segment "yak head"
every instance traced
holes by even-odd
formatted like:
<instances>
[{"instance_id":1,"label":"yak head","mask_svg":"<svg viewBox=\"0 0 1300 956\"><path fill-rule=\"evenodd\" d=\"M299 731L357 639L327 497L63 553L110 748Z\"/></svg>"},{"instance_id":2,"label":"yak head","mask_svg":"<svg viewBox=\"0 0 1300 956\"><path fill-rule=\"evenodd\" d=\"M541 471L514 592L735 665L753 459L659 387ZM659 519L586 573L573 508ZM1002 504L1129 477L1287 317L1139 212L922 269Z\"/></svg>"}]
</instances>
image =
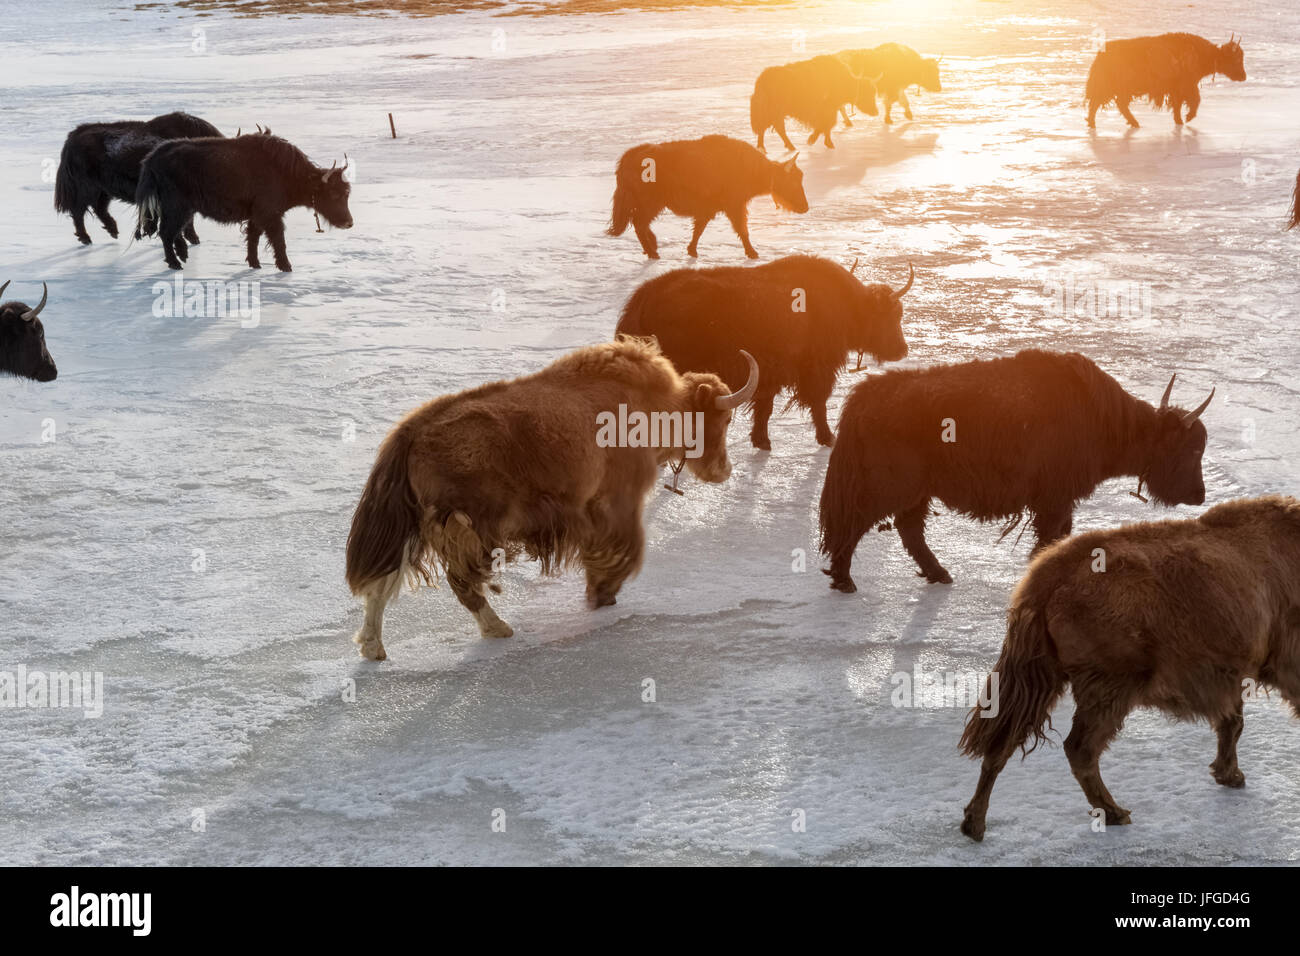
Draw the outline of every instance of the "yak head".
<instances>
[{"instance_id":1,"label":"yak head","mask_svg":"<svg viewBox=\"0 0 1300 956\"><path fill-rule=\"evenodd\" d=\"M870 116L878 116L877 99L877 87L883 76L883 72L873 77L854 75L855 91L852 106Z\"/></svg>"},{"instance_id":2,"label":"yak head","mask_svg":"<svg viewBox=\"0 0 1300 956\"><path fill-rule=\"evenodd\" d=\"M344 174L349 165L345 154L345 166L338 169L336 163L328 170L317 171L321 179L315 186L311 204L313 209L325 218L331 226L344 229L353 227L353 219L349 209L350 184Z\"/></svg>"},{"instance_id":3,"label":"yak head","mask_svg":"<svg viewBox=\"0 0 1300 956\"><path fill-rule=\"evenodd\" d=\"M1189 411L1168 405L1175 377L1171 378L1157 410L1156 432L1149 453L1151 457L1145 479L1152 498L1168 507L1180 504L1199 505L1205 501L1205 490L1202 472L1202 458L1207 439L1206 427L1199 419L1213 398L1214 390L1196 409Z\"/></svg>"},{"instance_id":4,"label":"yak head","mask_svg":"<svg viewBox=\"0 0 1300 956\"><path fill-rule=\"evenodd\" d=\"M749 369L747 382L739 391L731 392L719 376L712 373L689 372L682 376L690 399L690 411L703 415L703 435L696 438L701 441L702 453L697 457L685 457L685 461L692 474L703 481L716 483L724 481L730 476L731 468L727 452L726 435L735 408L751 400L758 386L759 370L756 361L748 352L741 350Z\"/></svg>"},{"instance_id":5,"label":"yak head","mask_svg":"<svg viewBox=\"0 0 1300 956\"><path fill-rule=\"evenodd\" d=\"M43 326L38 316L47 303L47 287L38 306L31 308L24 303L13 301L0 304L0 372L44 382L53 381L57 376L57 368L46 347ZM0 288L0 296L9 283L5 282Z\"/></svg>"},{"instance_id":6,"label":"yak head","mask_svg":"<svg viewBox=\"0 0 1300 956\"><path fill-rule=\"evenodd\" d=\"M1234 33L1229 41L1216 48L1215 67L1215 72L1222 74L1234 81L1245 81L1247 77L1244 68L1244 56L1239 40Z\"/></svg>"},{"instance_id":7,"label":"yak head","mask_svg":"<svg viewBox=\"0 0 1300 956\"><path fill-rule=\"evenodd\" d=\"M909 278L903 286L896 290L883 283L876 283L860 286L860 306L851 320L852 324L847 337L849 347L861 353L868 353L881 362L902 360L908 354L908 347L901 328L903 310L901 300L911 288L914 280L914 270L909 262ZM855 273L858 264L856 259L849 273Z\"/></svg>"},{"instance_id":8,"label":"yak head","mask_svg":"<svg viewBox=\"0 0 1300 956\"><path fill-rule=\"evenodd\" d=\"M942 56L938 58L926 58L921 60L917 82L925 89L932 92L942 92L939 74L939 64L942 60Z\"/></svg>"},{"instance_id":9,"label":"yak head","mask_svg":"<svg viewBox=\"0 0 1300 956\"><path fill-rule=\"evenodd\" d=\"M803 172L797 166L798 153L786 162L772 162L772 174L771 195L776 205L783 209L800 214L807 213L809 206L803 187Z\"/></svg>"}]
</instances>

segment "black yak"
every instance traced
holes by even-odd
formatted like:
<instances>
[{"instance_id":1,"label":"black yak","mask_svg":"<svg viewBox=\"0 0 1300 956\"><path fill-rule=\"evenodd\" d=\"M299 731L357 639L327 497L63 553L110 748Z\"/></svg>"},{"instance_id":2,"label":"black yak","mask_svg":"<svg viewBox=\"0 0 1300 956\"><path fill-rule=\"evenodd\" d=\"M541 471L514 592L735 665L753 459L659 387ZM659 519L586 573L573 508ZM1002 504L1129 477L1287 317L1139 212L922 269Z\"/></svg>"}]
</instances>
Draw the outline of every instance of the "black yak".
<instances>
[{"instance_id":1,"label":"black yak","mask_svg":"<svg viewBox=\"0 0 1300 956\"><path fill-rule=\"evenodd\" d=\"M180 270L188 252L180 231L195 212L222 223L247 223L247 263L259 269L258 244L263 233L269 239L278 269L291 272L285 244L283 216L287 210L301 206L311 207L335 227L349 229L353 223L348 204L351 186L343 174L347 167L324 169L313 164L301 150L280 137L261 132L228 139L208 138L169 141L158 146L143 162L136 199L139 210L139 227L144 235L160 234L168 267Z\"/></svg>"},{"instance_id":2,"label":"black yak","mask_svg":"<svg viewBox=\"0 0 1300 956\"><path fill-rule=\"evenodd\" d=\"M1067 759L1093 810L1104 812L1106 824L1130 824L1130 813L1117 804L1100 777L1099 758L1119 732L1128 712L1139 707L1153 707L1181 720L1206 719L1216 732L1219 747L1209 770L1217 784L1234 788L1245 785L1235 749L1243 728L1243 697L1275 688L1300 717L1300 657L1295 636L1300 614L1300 501L1272 496L1223 502L1193 520L1142 523L1079 535L1046 548L1033 563L1011 598L1006 639L984 698L997 706L971 712L960 742L964 754L984 758L976 791L966 810L960 830L977 841L983 838L990 792L1000 771L1018 746L1027 754L1045 739L1051 712L1068 685L1076 702L1072 727L1063 744Z\"/></svg>"},{"instance_id":3,"label":"black yak","mask_svg":"<svg viewBox=\"0 0 1300 956\"><path fill-rule=\"evenodd\" d=\"M1131 128L1138 128L1139 124L1129 109L1131 100L1146 97L1155 109L1172 108L1176 127L1183 125L1182 106L1186 103L1188 123L1195 118L1200 104L1199 83L1204 77L1220 73L1237 82L1246 80L1242 49L1235 36L1220 46L1192 33L1171 33L1162 35L1108 41L1092 62L1086 85L1089 128L1094 128L1098 108L1113 101Z\"/></svg>"},{"instance_id":4,"label":"black yak","mask_svg":"<svg viewBox=\"0 0 1300 956\"><path fill-rule=\"evenodd\" d=\"M0 373L45 382L54 380L57 376L57 368L49 353L45 340L43 325L38 317L47 303L48 291L43 283L43 296L34 309L21 302L13 301L0 303ZM10 283L6 281L0 288L0 297Z\"/></svg>"},{"instance_id":5,"label":"black yak","mask_svg":"<svg viewBox=\"0 0 1300 956\"><path fill-rule=\"evenodd\" d=\"M534 374L437 398L407 415L384 440L354 516L346 551L346 577L352 593L365 598L365 621L353 639L364 658L380 660L386 656L382 641L382 613L404 580L432 583L440 566L454 594L475 619L484 637L509 637L514 631L494 613L483 592L499 557L523 554L540 561L545 574L575 562L586 570L588 601L593 608L614 604L622 584L639 569L644 552L643 505L660 465L680 460L701 480L720 483L731 475L725 436L734 408L751 397L760 373L750 357L750 381L734 395L715 374L678 374L651 341L626 339L576 350ZM629 427L620 435L609 424L615 416Z\"/></svg>"},{"instance_id":6,"label":"black yak","mask_svg":"<svg viewBox=\"0 0 1300 956\"><path fill-rule=\"evenodd\" d=\"M912 48L896 43L885 43L874 48L841 51L837 56L847 64L854 73L879 77L876 82L884 107L884 122L892 123L891 110L893 103L898 102L903 106L906 119L912 120L913 116L905 90L906 86L916 85L932 92L942 92L938 67L942 58L923 58ZM851 124L846 111L841 108L845 121Z\"/></svg>"},{"instance_id":7,"label":"black yak","mask_svg":"<svg viewBox=\"0 0 1300 956\"><path fill-rule=\"evenodd\" d=\"M695 258L699 239L708 223L719 213L725 214L738 235L749 258L758 258L748 235L747 205L756 196L771 195L777 206L802 215L809 208L802 184L803 174L796 164L797 156L785 162L772 162L748 144L722 135L710 135L694 140L639 145L625 152L618 163L609 236L620 236L631 223L647 257L658 259L658 241L649 226L664 209L694 220L694 230L687 252Z\"/></svg>"},{"instance_id":8,"label":"black yak","mask_svg":"<svg viewBox=\"0 0 1300 956\"><path fill-rule=\"evenodd\" d=\"M69 133L63 146L55 183L54 204L56 211L69 214L73 217L75 234L82 244L92 243L83 221L87 210L93 210L110 236L118 237L117 224L108 211L111 199L135 203L140 167L145 157L162 142L173 139L223 136L216 127L201 119L182 112L174 112L148 120L82 124ZM191 220L184 225L185 235L193 244L199 242Z\"/></svg>"},{"instance_id":9,"label":"black yak","mask_svg":"<svg viewBox=\"0 0 1300 956\"><path fill-rule=\"evenodd\" d=\"M1167 506L1203 503L1205 492L1200 464L1208 435L1199 419L1214 393L1191 413L1169 405L1172 377L1158 408L1135 398L1084 355L1029 349L1011 357L884 373L856 385L845 403L820 502L821 551L831 558L831 587L848 593L857 590L849 573L856 546L865 532L891 516L905 547L929 582L950 584L952 579L926 545L924 527L932 499L980 521L1008 520L1007 532L1029 512L1036 535L1035 551L1070 532L1074 507L1105 479L1135 475L1156 501Z\"/></svg>"},{"instance_id":10,"label":"black yak","mask_svg":"<svg viewBox=\"0 0 1300 956\"><path fill-rule=\"evenodd\" d=\"M850 103L870 115L877 115L875 82L871 75L851 70L843 60L831 55L823 55L811 59L763 69L756 81L750 103L751 130L757 135L757 149L765 150L764 139L768 128L775 128L787 150L795 149L785 130L785 118L790 117L812 130L808 140L809 145L821 136L828 148L835 148L830 136L842 104Z\"/></svg>"},{"instance_id":11,"label":"black yak","mask_svg":"<svg viewBox=\"0 0 1300 956\"><path fill-rule=\"evenodd\" d=\"M753 353L764 373L753 399L752 445L769 450L768 422L776 395L785 388L791 392L791 403L811 411L819 444L832 445L835 439L827 422L826 403L850 353L869 353L879 361L895 361L907 356L907 345L901 329L902 298L912 286L912 274L898 291L883 284L864 285L842 266L828 259L796 254L760 266L677 270L644 282L626 302L615 334L653 336L679 372L716 372L734 388L746 380L745 364L736 360L738 348Z\"/></svg>"}]
</instances>

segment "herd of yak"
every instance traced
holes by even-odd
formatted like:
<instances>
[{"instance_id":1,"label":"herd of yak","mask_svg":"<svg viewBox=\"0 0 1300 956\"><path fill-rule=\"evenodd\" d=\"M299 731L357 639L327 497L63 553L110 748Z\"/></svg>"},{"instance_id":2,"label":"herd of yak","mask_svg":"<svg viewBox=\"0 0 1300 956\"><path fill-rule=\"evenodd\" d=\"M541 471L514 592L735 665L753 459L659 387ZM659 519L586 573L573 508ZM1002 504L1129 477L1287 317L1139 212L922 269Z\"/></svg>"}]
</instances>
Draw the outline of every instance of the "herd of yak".
<instances>
[{"instance_id":1,"label":"herd of yak","mask_svg":"<svg viewBox=\"0 0 1300 956\"><path fill-rule=\"evenodd\" d=\"M1153 706L1182 719L1208 719L1219 737L1213 779L1234 788L1245 781L1236 761L1245 680L1273 688L1300 711L1300 501L1276 496L1223 502L1193 520L1152 522L1070 537L1074 507L1108 478L1134 477L1138 497L1168 506L1203 504L1204 412L1214 393L1189 410L1172 403L1173 377L1157 405L1140 400L1082 354L1027 350L1008 357L871 375L850 391L835 432L827 420L827 399L852 356L895 362L908 354L901 319L914 271L897 287L863 281L834 261L800 254L753 267L674 270L642 284L624 305L612 342L580 348L534 374L443 396L409 413L383 441L353 518L345 559L348 585L366 604L356 641L364 658L383 660L383 612L403 583L446 581L487 638L513 634L486 600L501 556L534 558L547 573L573 564L584 569L591 606L608 606L643 561L643 504L664 465L714 483L730 477L726 430L737 407L751 410L751 445L770 450L768 423L778 393L811 414L817 441L831 450L820 502L820 537L832 589L853 593L852 558L867 531L894 529L927 582L952 582L923 535L934 501L981 521L1030 522L1035 556L1012 598L1005 644L987 688L998 706L973 709L960 742L964 752L983 759L980 781L960 829L982 840L990 790L1014 749L1033 750L1067 685L1077 706L1064 751L1087 798L1113 824L1130 822L1101 781L1098 760L1134 707ZM269 240L278 269L289 270L282 215L303 205L339 228L352 226L346 165L322 168L268 129L227 138L203 120L176 112L150 121L79 125L66 139L56 180L55 208L72 216L78 240L88 244L87 210L116 238L111 199L136 204L135 237L159 235L168 267L183 268L197 215L246 227L248 265L257 268L260 240ZM833 128L853 110L891 122L896 102L912 118L907 86L940 91L939 62L893 43L767 68L755 82L750 119L758 147L721 135L633 147L618 161L609 234L619 236L631 224L646 256L659 256L651 224L665 209L692 220L691 257L709 221L725 214L752 259L746 206L759 195L796 214L809 211L797 157L771 161L762 148L769 128L793 151L784 121L793 118L831 149ZM1188 33L1110 41L1096 57L1086 83L1089 127L1101 105L1113 102L1131 126L1134 98L1172 109L1177 124L1198 114L1198 82L1216 73L1244 81L1243 53L1235 37L1220 46ZM38 307L11 301L0 307L0 369L45 382L56 377L40 324ZM596 423L616 414L627 429L614 441L602 441Z\"/></svg>"}]
</instances>

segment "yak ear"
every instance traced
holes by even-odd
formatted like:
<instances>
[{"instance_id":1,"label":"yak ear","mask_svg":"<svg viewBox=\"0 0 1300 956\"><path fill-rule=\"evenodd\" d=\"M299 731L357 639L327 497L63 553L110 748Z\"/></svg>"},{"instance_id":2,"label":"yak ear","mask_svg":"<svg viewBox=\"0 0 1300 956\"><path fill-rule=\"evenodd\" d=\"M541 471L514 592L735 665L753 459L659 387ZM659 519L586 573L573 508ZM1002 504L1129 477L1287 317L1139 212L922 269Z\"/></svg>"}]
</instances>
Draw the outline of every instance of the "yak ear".
<instances>
[{"instance_id":1,"label":"yak ear","mask_svg":"<svg viewBox=\"0 0 1300 956\"><path fill-rule=\"evenodd\" d=\"M707 384L701 383L695 388L693 406L696 410L710 408L714 403L714 393L712 387Z\"/></svg>"}]
</instances>

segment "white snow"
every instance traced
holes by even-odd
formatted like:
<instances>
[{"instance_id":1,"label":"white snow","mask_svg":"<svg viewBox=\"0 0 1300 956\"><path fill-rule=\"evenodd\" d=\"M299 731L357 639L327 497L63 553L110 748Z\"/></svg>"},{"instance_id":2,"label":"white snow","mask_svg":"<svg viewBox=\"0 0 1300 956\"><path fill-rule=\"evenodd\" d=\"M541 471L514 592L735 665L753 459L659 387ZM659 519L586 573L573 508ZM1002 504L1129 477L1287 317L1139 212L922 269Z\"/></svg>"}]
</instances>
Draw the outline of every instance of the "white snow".
<instances>
[{"instance_id":1,"label":"white snow","mask_svg":"<svg viewBox=\"0 0 1300 956\"><path fill-rule=\"evenodd\" d=\"M604 237L615 160L630 144L723 131L748 140L748 91L763 64L892 39L944 56L944 92L912 97L916 120L886 129L872 118L801 154L812 211L800 218L755 202L752 238L765 259L797 250L862 261L869 275L893 282L918 267L905 318L913 365L1002 354L1030 345L1085 351L1135 393L1154 400L1173 371L1184 404L1219 388L1208 413L1207 500L1300 489L1292 461L1300 445L1296 266L1300 237L1280 232L1300 156L1300 29L1288 3L891 2L520 17L265 17L58 0L12 8L0 22L2 280L29 302L48 280L47 339L61 374L51 386L0 379L0 666L104 672L105 713L0 710L0 863L69 863L1277 863L1300 860L1300 728L1279 700L1248 703L1240 792L1213 784L1211 729L1136 712L1102 764L1107 783L1135 823L1096 834L1059 746L1010 764L993 795L987 840L977 847L956 830L978 768L955 751L966 707L893 708L892 674L988 671L1003 640L1002 615L1029 548L953 515L932 521L930 543L957 579L951 588L924 585L893 534L869 536L857 552L855 597L829 592L814 546L815 507L827 456L797 413L774 419L770 455L749 449L745 421L732 428L734 478L649 501L646 568L609 610L586 611L579 576L540 580L528 564L508 570L498 608L517 636L488 643L446 590L404 594L387 616L388 663L361 663L349 641L361 616L342 579L344 537L377 444L400 414L432 396L539 367L571 347L610 337L621 302L642 280L686 263L687 222L660 220L662 263L647 264L632 237ZM52 171L65 133L80 121L152 116L176 108L200 114L229 133L261 122L326 164L347 152L355 165L354 230L319 233L303 209L288 216L289 275L246 269L239 231L200 220L188 278L260 281L261 320L154 317L154 282L171 282L157 242L110 241L95 222L84 250L52 207ZM1085 131L1081 91L1096 28L1114 37L1184 28L1216 39L1243 33L1249 82L1204 84L1201 116L1183 131L1142 107L1134 134L1108 109L1094 138ZM1150 315L1063 318L1048 309L1050 282L1136 283L1152 300ZM1077 530L1169 515L1133 500L1117 480L1078 510ZM720 219L701 240L702 265L744 262L738 242ZM793 550L807 550L807 571L792 572Z\"/></svg>"}]
</instances>

